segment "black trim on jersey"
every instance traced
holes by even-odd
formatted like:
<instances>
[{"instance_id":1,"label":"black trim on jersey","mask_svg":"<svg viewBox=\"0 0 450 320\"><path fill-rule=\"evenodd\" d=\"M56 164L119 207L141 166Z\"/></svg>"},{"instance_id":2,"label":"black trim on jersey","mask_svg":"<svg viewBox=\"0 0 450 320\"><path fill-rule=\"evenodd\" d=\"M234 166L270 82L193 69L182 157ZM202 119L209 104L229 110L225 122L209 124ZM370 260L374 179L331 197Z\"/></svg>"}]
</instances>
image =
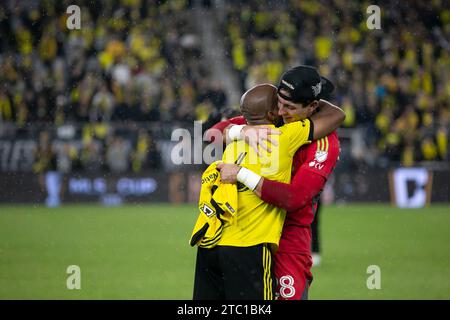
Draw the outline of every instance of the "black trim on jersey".
<instances>
[{"instance_id":1,"label":"black trim on jersey","mask_svg":"<svg viewBox=\"0 0 450 320\"><path fill-rule=\"evenodd\" d=\"M209 228L209 224L207 222L203 227L192 236L190 243L191 246L195 246L197 243L198 242L203 238L206 233L208 228Z\"/></svg>"},{"instance_id":2,"label":"black trim on jersey","mask_svg":"<svg viewBox=\"0 0 450 320\"><path fill-rule=\"evenodd\" d=\"M223 224L221 224L220 228L217 230L213 238L208 240L202 240L200 243L200 247L202 247L209 248L213 246L221 239L223 227Z\"/></svg>"},{"instance_id":3,"label":"black trim on jersey","mask_svg":"<svg viewBox=\"0 0 450 320\"><path fill-rule=\"evenodd\" d=\"M308 137L308 139L309 141L313 141L314 135L314 125L313 121L310 118L306 118L310 121L310 131Z\"/></svg>"},{"instance_id":4,"label":"black trim on jersey","mask_svg":"<svg viewBox=\"0 0 450 320\"><path fill-rule=\"evenodd\" d=\"M216 213L219 218L221 214L222 216L225 212L217 203L213 198L211 198L210 203L213 206L217 213Z\"/></svg>"}]
</instances>

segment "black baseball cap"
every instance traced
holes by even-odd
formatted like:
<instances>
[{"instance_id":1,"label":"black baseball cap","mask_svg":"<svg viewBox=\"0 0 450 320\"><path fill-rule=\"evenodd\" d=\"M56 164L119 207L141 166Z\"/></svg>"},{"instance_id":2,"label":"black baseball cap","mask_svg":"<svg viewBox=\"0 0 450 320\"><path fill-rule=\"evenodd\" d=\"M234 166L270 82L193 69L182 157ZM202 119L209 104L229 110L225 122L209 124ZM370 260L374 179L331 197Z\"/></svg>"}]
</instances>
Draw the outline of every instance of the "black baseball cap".
<instances>
[{"instance_id":1,"label":"black baseball cap","mask_svg":"<svg viewBox=\"0 0 450 320\"><path fill-rule=\"evenodd\" d=\"M322 98L330 94L334 90L334 86L331 81L319 75L317 69L311 66L301 65L286 71L282 76L278 88L278 93L283 99L297 103L308 103ZM283 94L279 91L282 89L286 90L290 95Z\"/></svg>"}]
</instances>

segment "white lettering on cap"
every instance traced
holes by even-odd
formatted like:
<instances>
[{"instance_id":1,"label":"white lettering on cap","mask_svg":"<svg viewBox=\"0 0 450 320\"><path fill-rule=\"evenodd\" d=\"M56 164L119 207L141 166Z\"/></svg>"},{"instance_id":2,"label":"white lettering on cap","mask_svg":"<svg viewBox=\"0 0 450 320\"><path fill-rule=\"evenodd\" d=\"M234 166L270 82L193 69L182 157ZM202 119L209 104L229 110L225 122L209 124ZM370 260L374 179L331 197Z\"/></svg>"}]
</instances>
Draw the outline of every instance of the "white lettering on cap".
<instances>
[{"instance_id":1,"label":"white lettering on cap","mask_svg":"<svg viewBox=\"0 0 450 320\"><path fill-rule=\"evenodd\" d=\"M294 86L293 85L289 83L284 80L281 81L281 82L291 89L294 90Z\"/></svg>"},{"instance_id":2,"label":"white lettering on cap","mask_svg":"<svg viewBox=\"0 0 450 320\"><path fill-rule=\"evenodd\" d=\"M314 96L316 97L320 94L321 90L322 84L320 81L319 83L313 86L311 86L311 87L313 91Z\"/></svg>"}]
</instances>

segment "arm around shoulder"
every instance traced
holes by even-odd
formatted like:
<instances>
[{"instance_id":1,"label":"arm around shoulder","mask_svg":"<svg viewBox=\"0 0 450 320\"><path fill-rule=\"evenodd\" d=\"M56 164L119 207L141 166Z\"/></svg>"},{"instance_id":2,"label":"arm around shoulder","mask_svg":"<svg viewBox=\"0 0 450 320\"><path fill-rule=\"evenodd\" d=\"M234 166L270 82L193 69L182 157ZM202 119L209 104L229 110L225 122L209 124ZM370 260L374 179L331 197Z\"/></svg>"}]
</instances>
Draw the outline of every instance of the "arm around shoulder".
<instances>
[{"instance_id":1,"label":"arm around shoulder","mask_svg":"<svg viewBox=\"0 0 450 320\"><path fill-rule=\"evenodd\" d=\"M340 108L338 106L334 105L327 101L321 99L319 102L319 106L320 110L311 116L310 120L314 123L314 132L313 139L316 140L322 138L326 136L338 128L343 121L344 121L346 116L344 111Z\"/></svg>"}]
</instances>

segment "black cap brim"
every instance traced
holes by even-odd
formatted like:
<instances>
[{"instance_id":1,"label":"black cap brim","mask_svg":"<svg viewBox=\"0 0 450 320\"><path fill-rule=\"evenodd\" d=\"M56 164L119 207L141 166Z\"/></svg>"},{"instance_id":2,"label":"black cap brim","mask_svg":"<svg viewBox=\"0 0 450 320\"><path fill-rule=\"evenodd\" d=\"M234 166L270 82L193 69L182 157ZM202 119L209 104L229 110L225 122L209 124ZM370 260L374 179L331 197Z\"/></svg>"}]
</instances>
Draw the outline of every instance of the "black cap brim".
<instances>
[{"instance_id":1,"label":"black cap brim","mask_svg":"<svg viewBox=\"0 0 450 320\"><path fill-rule=\"evenodd\" d=\"M317 98L326 98L334 91L335 87L333 83L328 79L322 76L321 77L321 85L322 83L321 91Z\"/></svg>"}]
</instances>

